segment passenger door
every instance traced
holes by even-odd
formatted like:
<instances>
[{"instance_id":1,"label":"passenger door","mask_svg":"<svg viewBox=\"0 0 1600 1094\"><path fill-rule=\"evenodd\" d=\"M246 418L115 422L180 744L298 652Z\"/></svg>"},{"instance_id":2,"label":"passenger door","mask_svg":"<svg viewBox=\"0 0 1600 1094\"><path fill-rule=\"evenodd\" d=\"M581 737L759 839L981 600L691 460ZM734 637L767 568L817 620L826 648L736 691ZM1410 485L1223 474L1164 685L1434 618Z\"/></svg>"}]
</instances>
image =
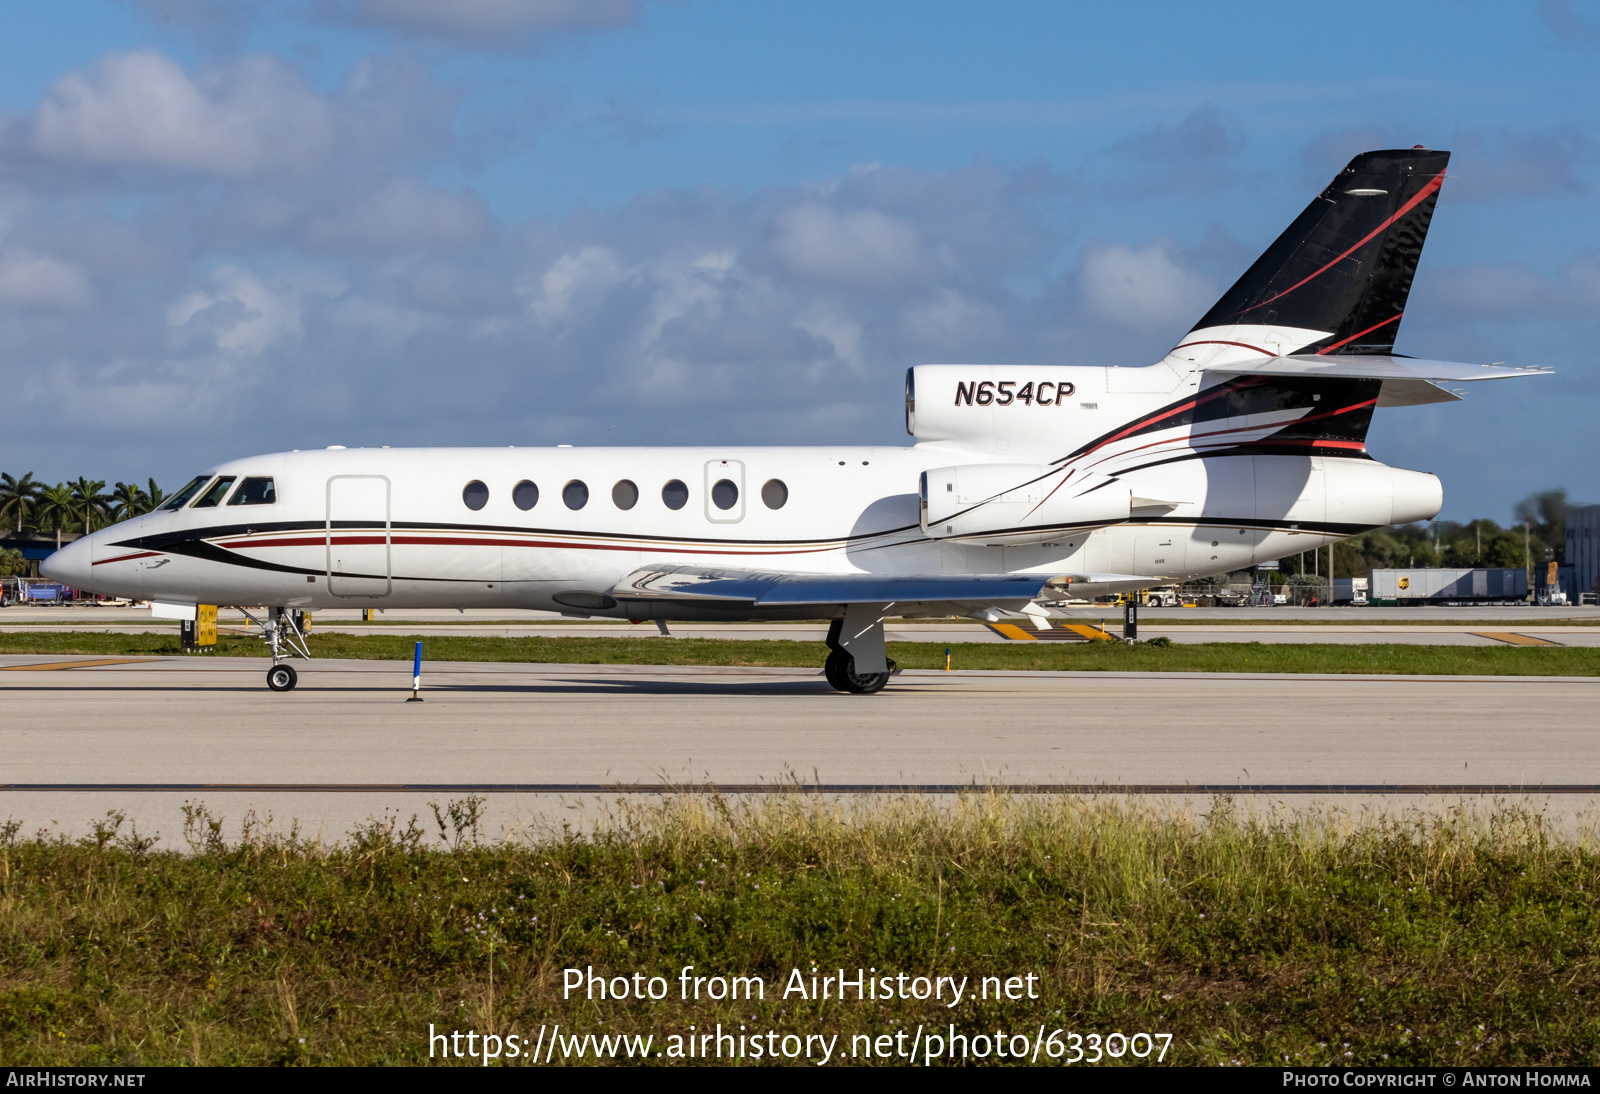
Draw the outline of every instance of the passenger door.
<instances>
[{"instance_id":1,"label":"passenger door","mask_svg":"<svg viewBox=\"0 0 1600 1094\"><path fill-rule=\"evenodd\" d=\"M326 528L328 588L332 595L355 598L387 597L391 590L390 549L390 481L385 476L336 476L328 479Z\"/></svg>"}]
</instances>

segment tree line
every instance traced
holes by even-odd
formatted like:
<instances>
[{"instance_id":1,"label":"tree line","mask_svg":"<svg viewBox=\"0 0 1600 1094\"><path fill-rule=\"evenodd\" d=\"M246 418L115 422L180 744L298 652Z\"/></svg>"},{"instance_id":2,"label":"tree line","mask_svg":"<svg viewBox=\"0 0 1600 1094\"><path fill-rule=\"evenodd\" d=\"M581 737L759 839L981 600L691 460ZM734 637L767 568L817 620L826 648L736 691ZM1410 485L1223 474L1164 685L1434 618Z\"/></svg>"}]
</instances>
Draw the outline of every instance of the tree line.
<instances>
[{"instance_id":1,"label":"tree line","mask_svg":"<svg viewBox=\"0 0 1600 1094\"><path fill-rule=\"evenodd\" d=\"M26 531L53 535L59 549L63 531L90 533L96 529L152 511L168 497L152 477L146 487L118 481L109 493L106 482L80 477L73 481L49 485L36 479L31 471L19 477L0 472L0 517L19 535Z\"/></svg>"},{"instance_id":2,"label":"tree line","mask_svg":"<svg viewBox=\"0 0 1600 1094\"><path fill-rule=\"evenodd\" d=\"M1565 527L1569 498L1564 488L1532 493L1513 509L1518 522L1507 529L1486 518L1463 523L1447 521L1427 522L1376 529L1333 545L1333 577L1363 577L1372 569L1405 568L1539 568L1551 560L1565 563ZM1325 549L1317 561L1309 553L1286 557L1281 564L1284 575L1317 573L1327 578L1328 557Z\"/></svg>"}]
</instances>

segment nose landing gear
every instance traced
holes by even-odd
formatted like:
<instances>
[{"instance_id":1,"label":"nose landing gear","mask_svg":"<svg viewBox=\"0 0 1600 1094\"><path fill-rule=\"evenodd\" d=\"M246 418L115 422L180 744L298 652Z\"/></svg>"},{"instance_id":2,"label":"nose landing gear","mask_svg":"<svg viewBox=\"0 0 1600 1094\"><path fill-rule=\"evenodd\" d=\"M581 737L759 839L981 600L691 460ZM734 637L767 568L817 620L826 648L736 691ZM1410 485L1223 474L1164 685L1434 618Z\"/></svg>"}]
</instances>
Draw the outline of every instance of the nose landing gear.
<instances>
[{"instance_id":1,"label":"nose landing gear","mask_svg":"<svg viewBox=\"0 0 1600 1094\"><path fill-rule=\"evenodd\" d=\"M267 674L267 685L273 692L283 692L295 689L299 676L293 666L281 663L290 656L298 656L310 661L309 649L294 613L282 607L270 607L265 614L265 620L257 620L247 611L243 611L247 618L261 626L265 637L271 648L272 665Z\"/></svg>"}]
</instances>

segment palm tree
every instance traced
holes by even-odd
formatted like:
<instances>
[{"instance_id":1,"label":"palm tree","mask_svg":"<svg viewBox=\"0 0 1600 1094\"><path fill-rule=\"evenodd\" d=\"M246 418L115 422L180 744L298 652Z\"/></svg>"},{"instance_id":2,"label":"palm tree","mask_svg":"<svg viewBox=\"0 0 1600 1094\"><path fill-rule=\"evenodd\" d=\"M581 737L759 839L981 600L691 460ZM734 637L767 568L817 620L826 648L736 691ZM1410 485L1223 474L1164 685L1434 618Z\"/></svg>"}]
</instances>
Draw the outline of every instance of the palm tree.
<instances>
[{"instance_id":1,"label":"palm tree","mask_svg":"<svg viewBox=\"0 0 1600 1094\"><path fill-rule=\"evenodd\" d=\"M106 483L101 480L89 480L81 476L69 487L74 504L74 515L82 518L84 535L88 535L92 530L91 524L94 516L105 514L110 498L102 492Z\"/></svg>"},{"instance_id":2,"label":"palm tree","mask_svg":"<svg viewBox=\"0 0 1600 1094\"><path fill-rule=\"evenodd\" d=\"M60 550L62 525L76 517L78 509L72 489L62 482L50 487L44 487L40 490L38 503L35 513L35 520L49 524L55 535L56 541L56 549Z\"/></svg>"},{"instance_id":3,"label":"palm tree","mask_svg":"<svg viewBox=\"0 0 1600 1094\"><path fill-rule=\"evenodd\" d=\"M152 477L148 479L148 489L146 493L148 504L146 512L154 511L165 501L167 496Z\"/></svg>"},{"instance_id":4,"label":"palm tree","mask_svg":"<svg viewBox=\"0 0 1600 1094\"><path fill-rule=\"evenodd\" d=\"M148 512L152 507L144 490L135 484L117 482L111 497L111 514L117 522Z\"/></svg>"},{"instance_id":5,"label":"palm tree","mask_svg":"<svg viewBox=\"0 0 1600 1094\"><path fill-rule=\"evenodd\" d=\"M21 533L25 519L38 503L43 484L35 481L32 472L28 472L18 479L9 474L0 473L0 514L10 513L15 517L17 534Z\"/></svg>"}]
</instances>

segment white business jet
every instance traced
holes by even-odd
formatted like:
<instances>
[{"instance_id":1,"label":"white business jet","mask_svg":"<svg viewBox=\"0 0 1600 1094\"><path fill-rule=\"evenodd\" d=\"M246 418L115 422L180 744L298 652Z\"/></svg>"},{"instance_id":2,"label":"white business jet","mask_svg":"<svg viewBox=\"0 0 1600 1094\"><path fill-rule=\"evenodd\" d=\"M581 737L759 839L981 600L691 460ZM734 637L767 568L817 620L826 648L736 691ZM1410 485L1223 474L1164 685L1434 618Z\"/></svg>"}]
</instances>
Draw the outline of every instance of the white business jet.
<instances>
[{"instance_id":1,"label":"white business jet","mask_svg":"<svg viewBox=\"0 0 1600 1094\"><path fill-rule=\"evenodd\" d=\"M1443 502L1439 479L1372 460L1364 441L1375 408L1458 400L1443 384L1526 375L1538 370L1415 360L1391 352L1450 154L1421 147L1359 154L1161 362L1145 367L922 364L906 374L907 447L484 448L303 450L231 461L198 475L155 512L80 538L43 563L46 576L84 590L153 601L156 613L192 617L197 604L267 606L262 622L274 656L268 686L288 691L297 680L290 656L308 657L296 613L338 607L541 609L576 616L666 621L830 619L826 679L842 692L875 693L891 678L882 629L885 616L1045 617L1040 600L1087 597L1230 571L1329 544L1376 527L1433 518Z\"/></svg>"}]
</instances>

